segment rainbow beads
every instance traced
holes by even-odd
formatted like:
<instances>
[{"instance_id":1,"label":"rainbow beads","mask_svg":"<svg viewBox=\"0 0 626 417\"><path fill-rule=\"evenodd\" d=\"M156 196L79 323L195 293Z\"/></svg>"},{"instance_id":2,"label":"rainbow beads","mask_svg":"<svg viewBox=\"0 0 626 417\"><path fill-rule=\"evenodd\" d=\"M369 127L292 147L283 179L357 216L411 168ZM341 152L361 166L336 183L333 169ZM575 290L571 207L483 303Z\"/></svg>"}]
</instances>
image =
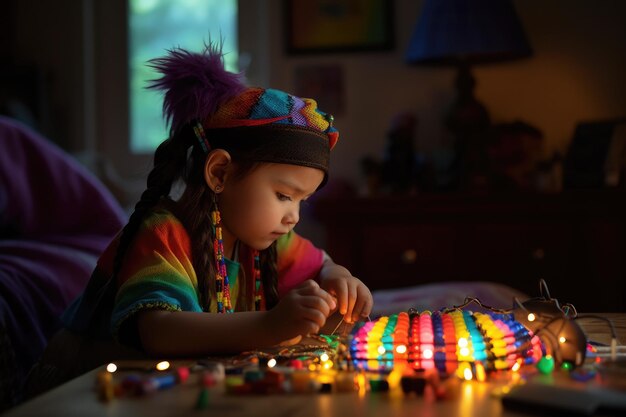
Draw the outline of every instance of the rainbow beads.
<instances>
[{"instance_id":1,"label":"rainbow beads","mask_svg":"<svg viewBox=\"0 0 626 417\"><path fill-rule=\"evenodd\" d=\"M486 371L515 369L521 363L537 363L542 356L542 347L538 338L532 334L509 314L472 312L456 309L446 312L401 313L394 315L381 317L376 320L365 323L354 330L350 348L353 363L357 369L376 372L391 372L396 364L407 363L413 369L417 371L434 369L442 375L458 374L465 379L480 375L484 377Z\"/></svg>"},{"instance_id":2,"label":"rainbow beads","mask_svg":"<svg viewBox=\"0 0 626 417\"><path fill-rule=\"evenodd\" d=\"M213 210L211 213L212 221L215 226L214 253L216 264L216 288L217 310L220 313L228 312L227 313L233 312L231 301L230 292L229 279L225 263L221 218L219 210Z\"/></svg>"},{"instance_id":3,"label":"rainbow beads","mask_svg":"<svg viewBox=\"0 0 626 417\"><path fill-rule=\"evenodd\" d=\"M215 285L217 308L217 313L231 313L234 311L231 299L229 277L227 273L224 250L221 216L217 206L211 213L212 222L215 229L214 243L213 245L216 270ZM263 290L260 268L260 258L259 251L254 250L253 254L254 262L253 277L254 309L257 311L264 309Z\"/></svg>"},{"instance_id":4,"label":"rainbow beads","mask_svg":"<svg viewBox=\"0 0 626 417\"><path fill-rule=\"evenodd\" d=\"M544 374L548 374L552 373L555 368L555 363L554 358L550 355L546 355L539 360L536 366L539 371Z\"/></svg>"}]
</instances>

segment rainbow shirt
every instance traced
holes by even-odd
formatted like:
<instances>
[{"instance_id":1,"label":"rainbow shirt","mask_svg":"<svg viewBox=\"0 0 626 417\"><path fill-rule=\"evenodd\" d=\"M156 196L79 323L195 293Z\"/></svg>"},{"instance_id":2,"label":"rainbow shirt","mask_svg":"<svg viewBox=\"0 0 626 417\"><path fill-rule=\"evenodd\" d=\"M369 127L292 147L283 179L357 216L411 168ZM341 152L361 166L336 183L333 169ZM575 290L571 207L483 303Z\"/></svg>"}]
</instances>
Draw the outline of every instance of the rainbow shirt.
<instances>
[{"instance_id":1,"label":"rainbow shirt","mask_svg":"<svg viewBox=\"0 0 626 417\"><path fill-rule=\"evenodd\" d=\"M99 338L118 338L118 331L126 320L140 310L157 308L172 311L183 311L202 312L199 300L197 276L192 264L190 237L180 221L167 209L158 209L143 221L128 251L115 283L109 281L118 240L114 240L101 256L85 291L64 313L63 320L66 327L76 332L94 335ZM324 252L292 231L277 240L278 292L280 298L307 279L317 279L323 262ZM238 272L242 270L246 277L252 277L253 265L252 250L241 244L239 250L239 262L228 261L227 266L230 279L233 304L234 309L239 288ZM216 303L213 299L210 305L214 313ZM254 285L254 279L248 279L248 285ZM248 310L242 307L237 310Z\"/></svg>"}]
</instances>

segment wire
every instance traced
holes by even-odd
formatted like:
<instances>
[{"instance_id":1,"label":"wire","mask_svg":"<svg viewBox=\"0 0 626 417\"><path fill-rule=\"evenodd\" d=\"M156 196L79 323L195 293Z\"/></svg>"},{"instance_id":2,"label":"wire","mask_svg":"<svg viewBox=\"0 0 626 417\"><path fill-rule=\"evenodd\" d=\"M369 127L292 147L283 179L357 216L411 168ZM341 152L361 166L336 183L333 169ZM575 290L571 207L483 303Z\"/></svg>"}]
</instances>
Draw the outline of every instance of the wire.
<instances>
[{"instance_id":1,"label":"wire","mask_svg":"<svg viewBox=\"0 0 626 417\"><path fill-rule=\"evenodd\" d=\"M558 300L550 296L549 290L546 281L543 279L539 279L539 289L541 296L529 299L525 302L538 301L549 301L554 302L556 307L567 317L573 318L577 317L578 313L574 305L570 303L567 303L561 306ZM525 305L516 298L518 297L514 297L514 303L526 311L530 311L524 306ZM536 311L531 313L533 313L537 315Z\"/></svg>"},{"instance_id":2,"label":"wire","mask_svg":"<svg viewBox=\"0 0 626 417\"><path fill-rule=\"evenodd\" d=\"M615 361L617 356L617 336L614 325L612 321L606 317L603 317L598 315L594 315L584 314L586 315L581 315L574 318L575 319L582 319L593 318L598 319L604 321L609 325L611 333L611 360Z\"/></svg>"},{"instance_id":3,"label":"wire","mask_svg":"<svg viewBox=\"0 0 626 417\"><path fill-rule=\"evenodd\" d=\"M344 322L344 318L342 315L341 319L333 330L330 334L330 336L334 335L335 333L343 323Z\"/></svg>"},{"instance_id":4,"label":"wire","mask_svg":"<svg viewBox=\"0 0 626 417\"><path fill-rule=\"evenodd\" d=\"M570 317L574 319L575 318L578 316L578 313L576 309L573 304L567 303L563 305L561 309L567 317L568 316L571 309L573 311L573 315Z\"/></svg>"},{"instance_id":5,"label":"wire","mask_svg":"<svg viewBox=\"0 0 626 417\"><path fill-rule=\"evenodd\" d=\"M550 300L551 299L547 284L545 280L541 278L539 281L539 289L541 296L544 296L544 298L545 298ZM545 295L544 294L544 289L545 291Z\"/></svg>"},{"instance_id":6,"label":"wire","mask_svg":"<svg viewBox=\"0 0 626 417\"><path fill-rule=\"evenodd\" d=\"M507 314L511 313L512 309L501 309L492 307L487 305L483 303L478 299L474 297L466 297L464 301L461 305L454 306L450 308L445 308L439 311L443 313L448 313L455 310L459 310L467 306L472 303L476 303L481 307L496 313Z\"/></svg>"}]
</instances>

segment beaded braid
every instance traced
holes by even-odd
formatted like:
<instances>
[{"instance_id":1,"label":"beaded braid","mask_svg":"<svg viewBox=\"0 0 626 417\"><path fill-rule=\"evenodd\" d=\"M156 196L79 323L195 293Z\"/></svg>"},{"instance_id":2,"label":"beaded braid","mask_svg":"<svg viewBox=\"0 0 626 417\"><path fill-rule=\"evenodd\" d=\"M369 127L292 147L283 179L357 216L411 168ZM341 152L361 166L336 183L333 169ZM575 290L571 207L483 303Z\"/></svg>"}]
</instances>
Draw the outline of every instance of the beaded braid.
<instances>
[{"instance_id":1,"label":"beaded braid","mask_svg":"<svg viewBox=\"0 0 626 417\"><path fill-rule=\"evenodd\" d=\"M116 278L121 268L126 252L139 228L142 221L153 207L158 204L162 197L169 196L173 183L183 174L186 163L187 153L190 143L173 136L161 143L156 150L154 156L154 166L147 178L147 187L142 194L121 234L113 265L113 278Z\"/></svg>"}]
</instances>

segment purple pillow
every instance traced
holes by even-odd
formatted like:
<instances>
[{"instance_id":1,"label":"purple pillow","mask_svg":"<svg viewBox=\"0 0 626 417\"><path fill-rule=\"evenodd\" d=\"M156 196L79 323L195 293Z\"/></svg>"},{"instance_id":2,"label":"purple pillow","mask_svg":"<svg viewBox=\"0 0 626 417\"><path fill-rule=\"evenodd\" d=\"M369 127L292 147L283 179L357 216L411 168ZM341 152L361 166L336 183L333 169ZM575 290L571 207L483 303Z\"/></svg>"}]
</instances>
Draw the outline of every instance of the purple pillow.
<instances>
[{"instance_id":1,"label":"purple pillow","mask_svg":"<svg viewBox=\"0 0 626 417\"><path fill-rule=\"evenodd\" d=\"M52 235L70 236L75 234L108 235L118 230L125 218L125 214L118 203L102 183L85 168L62 150L26 126L6 117L0 117L0 230L7 229L19 233L20 237L28 238Z\"/></svg>"}]
</instances>

